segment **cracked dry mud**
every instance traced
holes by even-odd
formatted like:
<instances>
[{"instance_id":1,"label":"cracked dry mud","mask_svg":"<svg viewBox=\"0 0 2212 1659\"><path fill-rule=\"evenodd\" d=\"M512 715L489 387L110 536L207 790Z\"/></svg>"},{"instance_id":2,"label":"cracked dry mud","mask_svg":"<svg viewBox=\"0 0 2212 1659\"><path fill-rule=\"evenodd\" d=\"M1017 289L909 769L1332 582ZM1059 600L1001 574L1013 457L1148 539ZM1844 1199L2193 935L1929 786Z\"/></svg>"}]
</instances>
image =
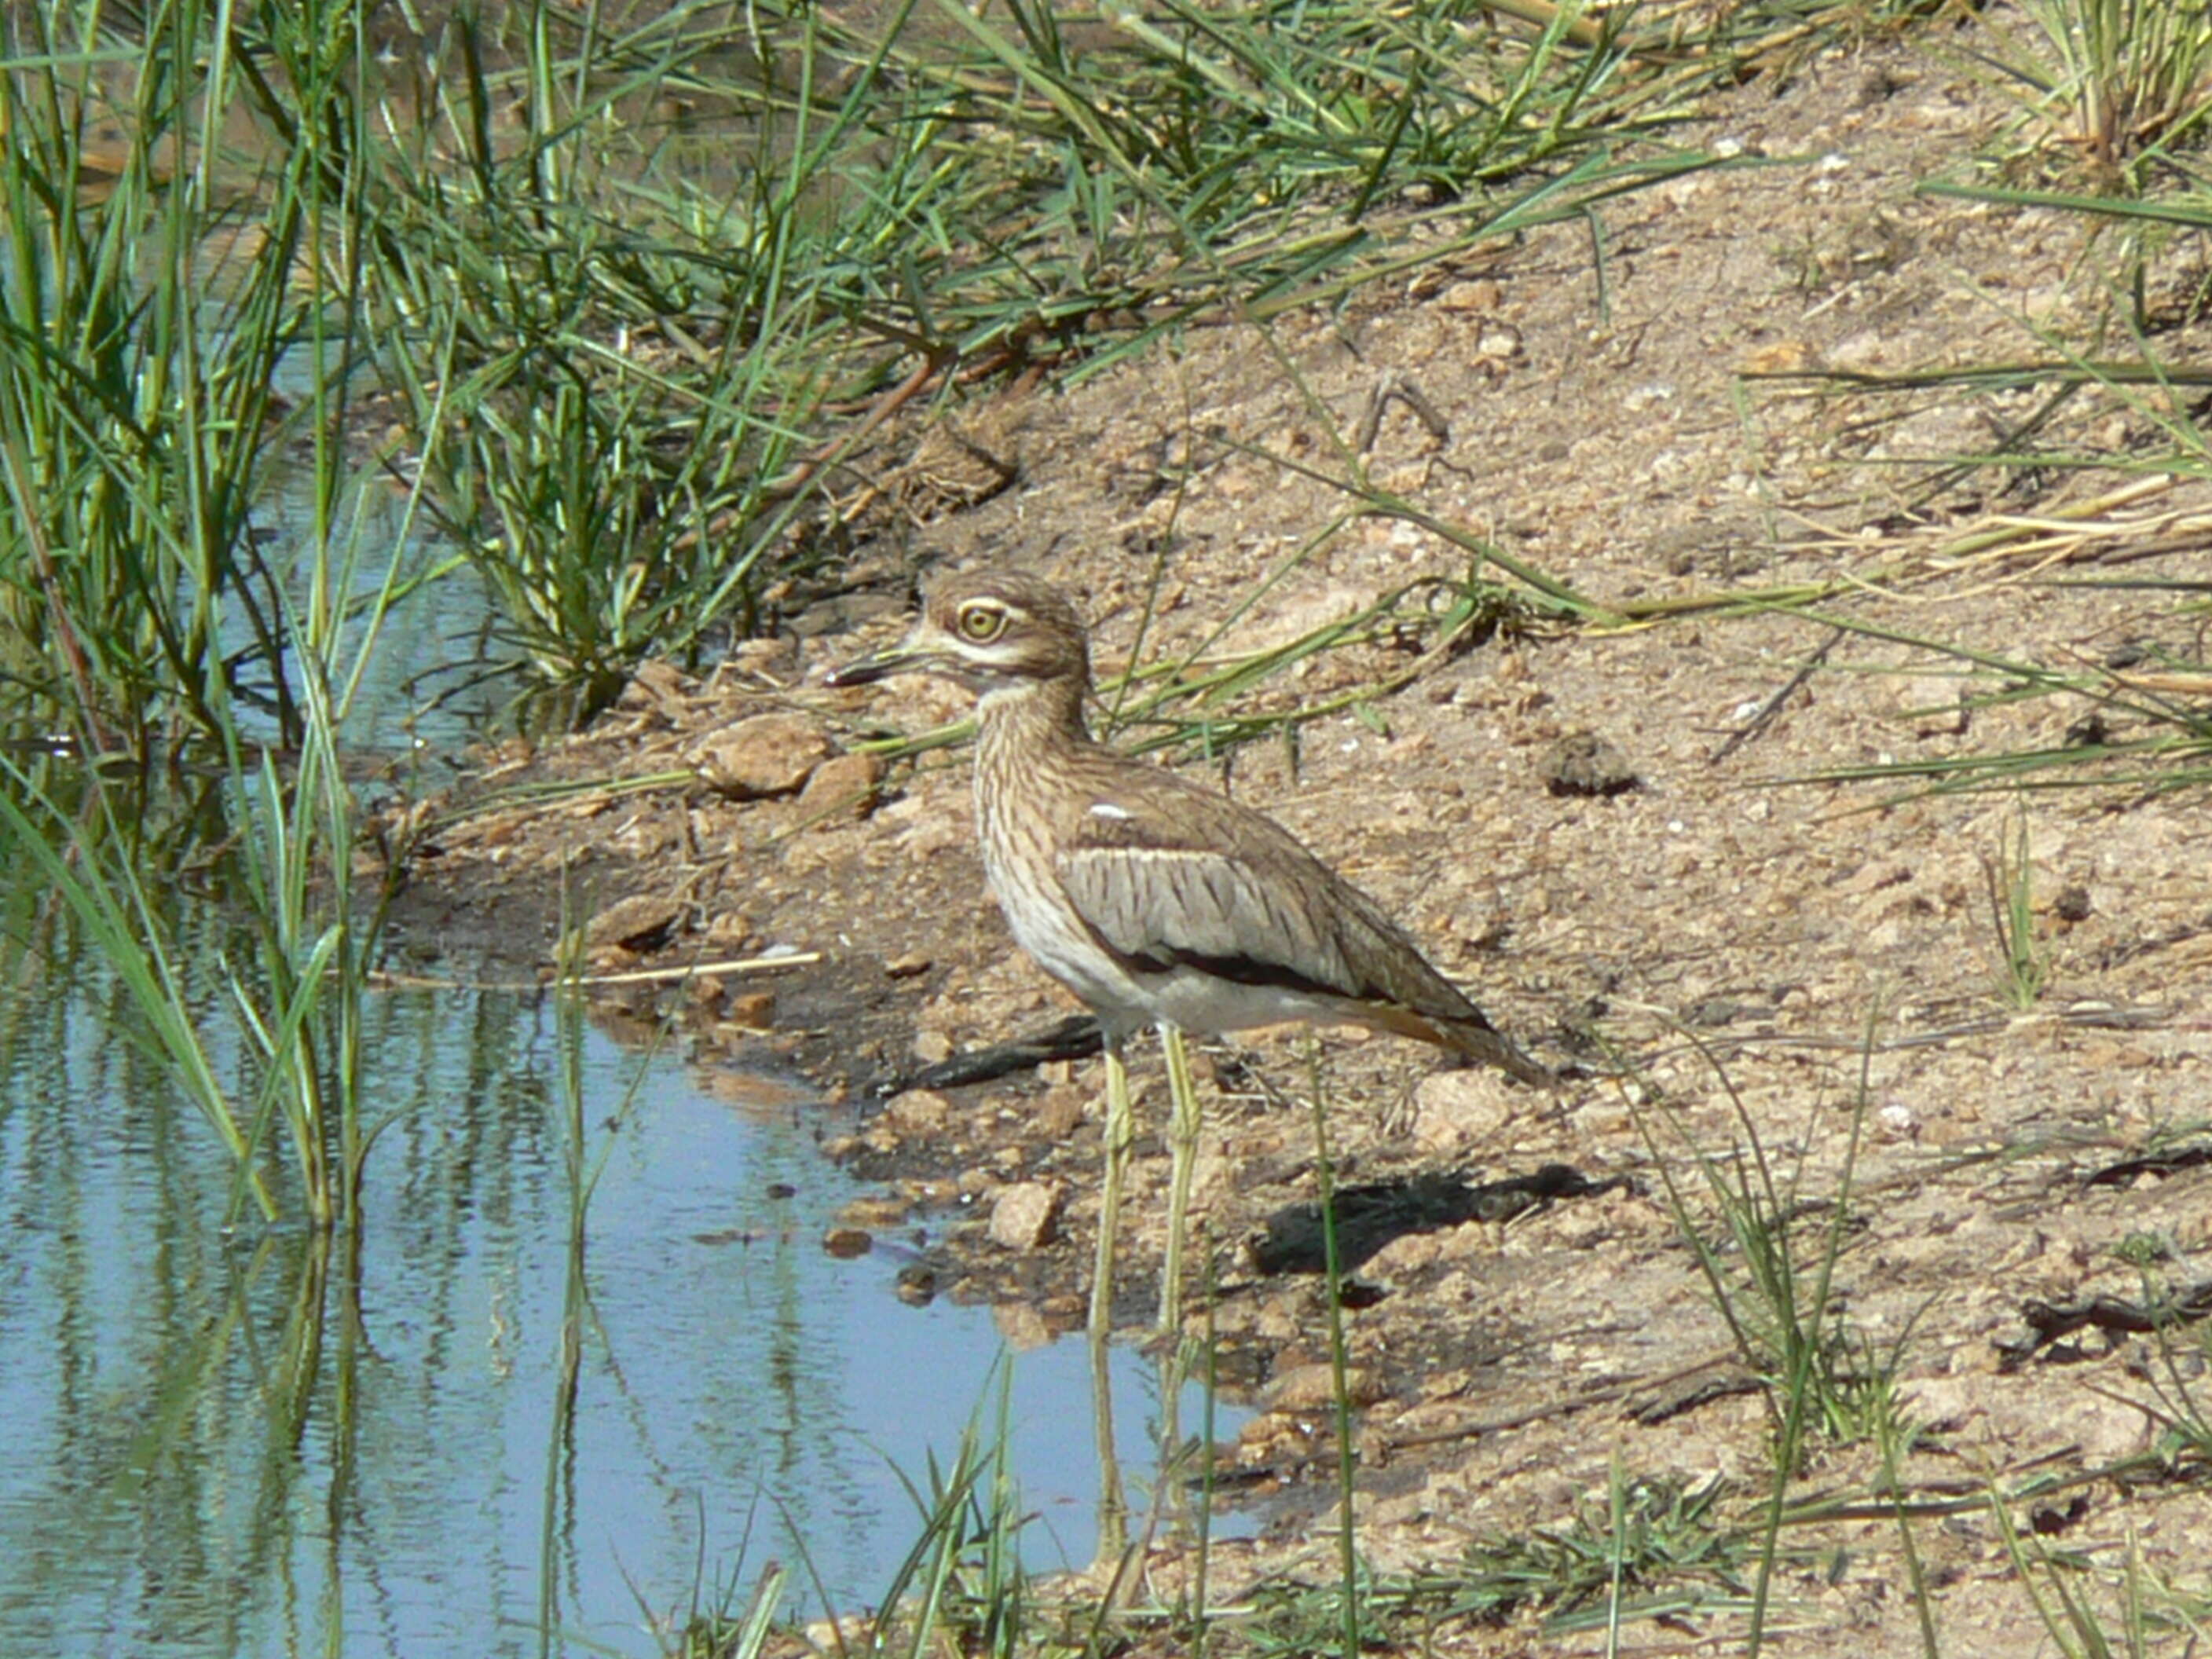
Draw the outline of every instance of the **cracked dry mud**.
<instances>
[{"instance_id":1,"label":"cracked dry mud","mask_svg":"<svg viewBox=\"0 0 2212 1659\"><path fill-rule=\"evenodd\" d=\"M1886 46L1820 57L1784 88L1758 82L1723 99L1684 141L1735 145L1771 164L1695 173L1607 205L1602 290L1587 227L1563 227L1256 334L1224 325L1066 392L966 412L1018 459L1009 488L865 546L845 592L789 597L794 627L697 683L655 669L584 737L489 757L441 808L401 922L425 952L486 944L550 962L556 879L634 908L597 932L605 964L680 964L793 946L821 962L775 978L707 977L679 994L707 1065L797 1066L830 1088L824 1133L927 1234L944 1291L994 1299L1017 1340L1079 1323L1096 1212L1097 1063L1074 1060L878 1105L870 1089L929 1061L1048 1028L1073 1006L1012 947L980 878L960 750L885 769L843 742L963 713L951 687L827 693L818 672L894 635L921 571L1012 560L1066 580L1094 620L1101 668L1123 665L1157 558L1166 573L1143 659L1248 650L1299 634L1425 575L1462 576L1468 556L1405 521L1347 516L1332 472L1385 374L1413 384L1449 433L1387 399L1366 460L1376 483L1605 604L1859 580L1819 607L1856 631L1750 608L1577 630L1536 623L1427 663L1398 694L1212 769L1382 901L1502 1025L1547 1056L1592 1062L1553 1100L1389 1039L1322 1041L1341 1182L1522 1176L1554 1164L1613 1186L1519 1216L1406 1233L1362 1262L1349 1342L1368 1401L1358 1421L1361 1547L1386 1573L1601 1512L1610 1478L1759 1489L1770 1423L1669 1206L1669 1181L1711 1218L1697 1158L1742 1148L1747 1121L1803 1200L1832 1200L1861 1132L1834 1307L1866 1353L1890 1359L1918 1441L1900 1469L1908 1488L1973 1498L1997 1482L2097 1471L2157 1444L2170 1341L2091 1323L2017 1356L2032 1306L2143 1296L2142 1256L2176 1286L2212 1278L2212 1166L2184 1159L2087 1178L2212 1117L2212 865L2203 794L2139 785L1929 796L1813 774L2081 742L2087 698L1999 698L1915 637L2060 670L2166 664L2166 696L2205 717L2203 613L2118 578L2203 579L2212 499L2200 484L2112 471L1936 471L1932 459L1990 451L2041 395L1772 377L1796 369L1868 374L2040 356L2110 328L2108 252L2069 216L1921 195L2013 112L1948 58ZM1207 1115L1196 1204L1220 1263L1214 1316L1232 1384L1260 1397L1325 1358L1314 1280L1255 1277L1243 1246L1274 1211L1314 1196L1302 1041L1273 1034L1201 1051ZM1797 1653L1907 1652L1920 1642L1893 1518L1864 1515L1793 1529L1772 1624ZM2103 1569L2102 1606L2121 1564L2205 1594L2212 1517L2202 1484L2092 1479L2045 1501L2057 1541ZM1233 1455L1275 1486L1259 1540L1215 1547L1213 1583L1233 1595L1241 1572L1332 1576L1326 1419L1297 1405L1260 1417ZM1947 1652L2031 1651L2047 1639L1985 1504L1916 1528ZM718 730L764 714L757 787L681 781L520 809L473 806L514 781L708 770ZM1147 1048L1120 1315L1148 1320L1164 1196L1161 1075ZM2045 988L2025 1013L2004 1004L1988 881L2025 835ZM1255 694L1262 708L1308 704L1407 665L1389 643L1324 653ZM1604 1634L1542 1632L1534 1612L1438 1631L1439 1651L1602 1650ZM2044 433L2123 459L2148 427L2138 410L2085 390ZM1814 1435L1800 1490L1866 1496L1879 1473L1875 1449ZM1048 1242L991 1243L994 1195L1027 1182L1064 1194ZM1634 1627L1632 1651L1731 1640L1738 1617L1714 1606ZM1960 538L2012 519L2051 521L2119 489L2063 537ZM2159 349L2172 362L2203 349L2205 325L2177 315ZM2153 299L2194 283L2176 247L2153 270ZM2203 1411L2212 1385L2185 1333L2179 1363ZM1633 1066L1632 1088L1601 1077L1592 1033Z\"/></svg>"}]
</instances>

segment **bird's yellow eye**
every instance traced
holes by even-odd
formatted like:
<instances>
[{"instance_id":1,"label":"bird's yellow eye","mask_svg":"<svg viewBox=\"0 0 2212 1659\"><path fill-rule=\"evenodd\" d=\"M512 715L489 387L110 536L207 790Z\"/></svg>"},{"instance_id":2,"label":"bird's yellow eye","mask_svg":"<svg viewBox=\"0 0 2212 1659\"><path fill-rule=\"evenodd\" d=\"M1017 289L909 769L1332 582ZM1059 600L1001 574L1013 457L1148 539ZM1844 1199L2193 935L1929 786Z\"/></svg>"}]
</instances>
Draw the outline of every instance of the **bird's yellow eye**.
<instances>
[{"instance_id":1,"label":"bird's yellow eye","mask_svg":"<svg viewBox=\"0 0 2212 1659\"><path fill-rule=\"evenodd\" d=\"M963 606L957 615L957 625L961 636L968 641L979 644L991 642L1003 631L1007 619L1006 612L997 605L978 601Z\"/></svg>"}]
</instances>

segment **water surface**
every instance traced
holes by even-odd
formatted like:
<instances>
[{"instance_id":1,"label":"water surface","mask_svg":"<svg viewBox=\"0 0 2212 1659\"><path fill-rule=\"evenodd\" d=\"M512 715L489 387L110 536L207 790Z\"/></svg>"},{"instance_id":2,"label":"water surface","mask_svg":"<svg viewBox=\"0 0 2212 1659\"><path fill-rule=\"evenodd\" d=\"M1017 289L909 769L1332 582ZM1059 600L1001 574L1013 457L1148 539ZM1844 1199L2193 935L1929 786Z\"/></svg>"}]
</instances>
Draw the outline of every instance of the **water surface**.
<instances>
[{"instance_id":1,"label":"water surface","mask_svg":"<svg viewBox=\"0 0 2212 1659\"><path fill-rule=\"evenodd\" d=\"M291 1227L223 1229L233 1182L216 1139L119 1033L129 1017L91 971L64 994L13 987L0 1105L0 1627L27 1650L76 1655L534 1655L550 1623L553 1651L658 1652L653 1632L775 1559L843 1607L875 1603L921 1525L897 1470L921 1486L929 1455L947 1464L971 1419L994 1412L994 1365L1012 1364L1012 1465L1035 1520L1024 1533L1031 1566L1085 1563L1093 1547L1095 1490L1088 1357L1079 1341L1006 1357L987 1310L899 1304L893 1251L838 1261L819 1239L855 1187L817 1153L823 1109L797 1094L773 1109L732 1106L672 1057L646 1058L581 1030L582 1140L563 1092L562 1029L546 999L489 992L395 993L374 1002L373 1073L388 1124L371 1156L360 1251ZM1138 1355L1115 1354L1121 1447L1139 1480L1157 1383ZM579 1168L592 1180L580 1253L570 1245Z\"/></svg>"}]
</instances>

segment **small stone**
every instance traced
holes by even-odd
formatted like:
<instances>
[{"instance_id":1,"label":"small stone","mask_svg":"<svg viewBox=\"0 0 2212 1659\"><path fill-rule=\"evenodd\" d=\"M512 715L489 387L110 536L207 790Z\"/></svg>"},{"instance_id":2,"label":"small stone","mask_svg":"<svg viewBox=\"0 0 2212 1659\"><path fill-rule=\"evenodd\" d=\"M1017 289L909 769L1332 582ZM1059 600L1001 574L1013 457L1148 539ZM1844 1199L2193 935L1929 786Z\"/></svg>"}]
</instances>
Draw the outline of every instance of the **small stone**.
<instances>
[{"instance_id":1,"label":"small stone","mask_svg":"<svg viewBox=\"0 0 2212 1659\"><path fill-rule=\"evenodd\" d=\"M994 1243L1015 1251L1029 1252L1050 1244L1058 1235L1058 1225L1064 1198L1063 1189L1054 1183L1030 1182L1014 1184L1001 1190L991 1212L988 1234Z\"/></svg>"},{"instance_id":2,"label":"small stone","mask_svg":"<svg viewBox=\"0 0 2212 1659\"><path fill-rule=\"evenodd\" d=\"M938 1282L936 1271L924 1264L910 1263L900 1270L895 1279L895 1293L901 1301L911 1306L925 1306L933 1300L937 1292Z\"/></svg>"},{"instance_id":3,"label":"small stone","mask_svg":"<svg viewBox=\"0 0 2212 1659\"><path fill-rule=\"evenodd\" d=\"M1449 312L1472 313L1495 311L1502 302L1504 290L1498 283L1489 278L1455 282L1438 294L1434 302L1437 308Z\"/></svg>"},{"instance_id":4,"label":"small stone","mask_svg":"<svg viewBox=\"0 0 2212 1659\"><path fill-rule=\"evenodd\" d=\"M705 948L719 957L738 954L752 946L759 938L757 929L748 917L738 912L724 912L714 916L707 925L704 939Z\"/></svg>"},{"instance_id":5,"label":"small stone","mask_svg":"<svg viewBox=\"0 0 2212 1659\"><path fill-rule=\"evenodd\" d=\"M1334 1370L1328 1364L1317 1362L1297 1366L1278 1375L1267 1393L1268 1410L1279 1413L1307 1413L1333 1408L1336 1396ZM1387 1396L1376 1374L1364 1366L1352 1365L1346 1368L1345 1388L1349 1403L1355 1408L1365 1407Z\"/></svg>"},{"instance_id":6,"label":"small stone","mask_svg":"<svg viewBox=\"0 0 2212 1659\"><path fill-rule=\"evenodd\" d=\"M933 965L931 957L917 952L908 952L890 959L884 963L884 969L886 977L895 981L914 978L926 973Z\"/></svg>"},{"instance_id":7,"label":"small stone","mask_svg":"<svg viewBox=\"0 0 2212 1659\"><path fill-rule=\"evenodd\" d=\"M938 1065L949 1059L953 1052L953 1044L950 1036L942 1031L919 1031L912 1040L912 1050L916 1058L926 1065Z\"/></svg>"},{"instance_id":8,"label":"small stone","mask_svg":"<svg viewBox=\"0 0 2212 1659\"><path fill-rule=\"evenodd\" d=\"M689 758L700 775L715 790L735 799L751 799L793 793L804 787L832 748L825 733L810 717L794 714L768 714L747 719L709 735L693 750Z\"/></svg>"},{"instance_id":9,"label":"small stone","mask_svg":"<svg viewBox=\"0 0 2212 1659\"><path fill-rule=\"evenodd\" d=\"M1047 1145L1056 1145L1066 1140L1079 1128L1085 1119L1088 1095L1073 1083L1061 1083L1052 1085L1035 1104L1033 1115L1033 1129L1037 1137Z\"/></svg>"},{"instance_id":10,"label":"small stone","mask_svg":"<svg viewBox=\"0 0 2212 1659\"><path fill-rule=\"evenodd\" d=\"M849 1200L838 1212L835 1225L840 1229L866 1231L895 1228L906 1219L913 1206L907 1198L895 1194L874 1194Z\"/></svg>"},{"instance_id":11,"label":"small stone","mask_svg":"<svg viewBox=\"0 0 2212 1659\"><path fill-rule=\"evenodd\" d=\"M741 1029L750 1030L765 1030L772 1028L775 1023L775 997L773 992L763 990L742 994L729 999L726 1012L726 1022Z\"/></svg>"},{"instance_id":12,"label":"small stone","mask_svg":"<svg viewBox=\"0 0 2212 1659\"><path fill-rule=\"evenodd\" d=\"M826 823L842 818L865 819L872 814L879 802L878 787L883 765L877 757L869 754L848 753L832 757L816 766L800 793L801 815L811 818L819 816Z\"/></svg>"},{"instance_id":13,"label":"small stone","mask_svg":"<svg viewBox=\"0 0 2212 1659\"><path fill-rule=\"evenodd\" d=\"M1575 795L1608 798L1641 787L1641 781L1619 749L1608 740L1589 730L1569 733L1556 743L1540 764L1540 773L1549 792L1556 796Z\"/></svg>"},{"instance_id":14,"label":"small stone","mask_svg":"<svg viewBox=\"0 0 2212 1659\"><path fill-rule=\"evenodd\" d=\"M951 1121L953 1108L949 1097L938 1091L926 1089L909 1090L892 1097L885 1105L884 1115L902 1131L909 1133L929 1134L942 1132Z\"/></svg>"},{"instance_id":15,"label":"small stone","mask_svg":"<svg viewBox=\"0 0 2212 1659\"><path fill-rule=\"evenodd\" d=\"M1486 323L1480 331L1476 343L1476 356L1497 362L1504 362L1522 356L1524 349L1523 339L1520 331L1510 324L1492 320Z\"/></svg>"},{"instance_id":16,"label":"small stone","mask_svg":"<svg viewBox=\"0 0 2212 1659\"><path fill-rule=\"evenodd\" d=\"M593 916L586 931L586 945L596 952L612 948L633 955L645 955L659 949L673 935L684 915L684 906L678 901L662 896L635 895L605 907Z\"/></svg>"},{"instance_id":17,"label":"small stone","mask_svg":"<svg viewBox=\"0 0 2212 1659\"><path fill-rule=\"evenodd\" d=\"M1028 1302L998 1303L993 1309L993 1323L1007 1348L1017 1352L1031 1352L1047 1346L1053 1339L1053 1329L1043 1308Z\"/></svg>"},{"instance_id":18,"label":"small stone","mask_svg":"<svg viewBox=\"0 0 2212 1659\"><path fill-rule=\"evenodd\" d=\"M873 1244L872 1236L864 1230L848 1227L835 1227L826 1233L823 1241L825 1253L840 1259L852 1259L870 1254Z\"/></svg>"},{"instance_id":19,"label":"small stone","mask_svg":"<svg viewBox=\"0 0 2212 1659\"><path fill-rule=\"evenodd\" d=\"M1412 1137L1424 1149L1455 1152L1492 1143L1504 1133L1515 1115L1516 1103L1509 1097L1503 1077L1486 1068L1471 1067L1431 1074L1415 1087Z\"/></svg>"}]
</instances>

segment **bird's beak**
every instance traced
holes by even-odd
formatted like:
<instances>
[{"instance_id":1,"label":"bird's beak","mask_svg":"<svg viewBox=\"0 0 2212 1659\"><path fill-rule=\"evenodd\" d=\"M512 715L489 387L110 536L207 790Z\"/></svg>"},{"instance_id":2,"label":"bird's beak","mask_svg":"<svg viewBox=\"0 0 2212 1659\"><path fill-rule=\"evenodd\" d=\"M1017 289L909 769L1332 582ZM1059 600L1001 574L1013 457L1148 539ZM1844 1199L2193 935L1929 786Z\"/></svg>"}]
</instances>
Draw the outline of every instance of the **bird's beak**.
<instances>
[{"instance_id":1,"label":"bird's beak","mask_svg":"<svg viewBox=\"0 0 2212 1659\"><path fill-rule=\"evenodd\" d=\"M831 671L824 677L823 684L832 689L870 684L897 673L927 671L938 665L934 653L917 647L910 641L857 659Z\"/></svg>"}]
</instances>

